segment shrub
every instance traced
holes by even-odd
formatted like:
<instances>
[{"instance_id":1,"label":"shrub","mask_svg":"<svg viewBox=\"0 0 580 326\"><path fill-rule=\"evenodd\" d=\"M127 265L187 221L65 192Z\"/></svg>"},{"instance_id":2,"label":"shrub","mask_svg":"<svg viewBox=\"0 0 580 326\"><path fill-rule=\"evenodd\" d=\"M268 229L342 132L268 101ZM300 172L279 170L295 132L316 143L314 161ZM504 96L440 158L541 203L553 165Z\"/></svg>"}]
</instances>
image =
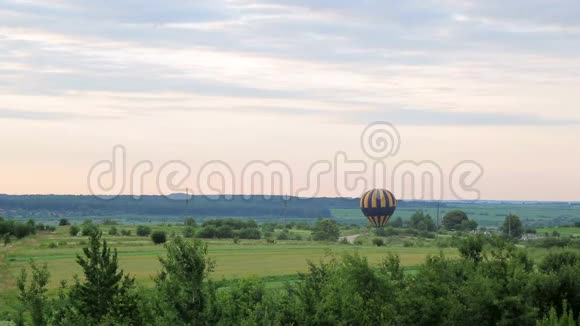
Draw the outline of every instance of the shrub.
<instances>
[{"instance_id":1,"label":"shrub","mask_svg":"<svg viewBox=\"0 0 580 326\"><path fill-rule=\"evenodd\" d=\"M380 247L384 245L384 240L380 238L374 238L372 241L372 243L378 247Z\"/></svg>"},{"instance_id":2,"label":"shrub","mask_svg":"<svg viewBox=\"0 0 580 326\"><path fill-rule=\"evenodd\" d=\"M160 230L158 230L151 233L151 238L154 244L161 244L166 242L167 241L167 237L165 232Z\"/></svg>"},{"instance_id":3,"label":"shrub","mask_svg":"<svg viewBox=\"0 0 580 326\"><path fill-rule=\"evenodd\" d=\"M81 232L82 236L88 236L93 233L96 232L98 232L98 227L95 225L90 223L86 223L83 227Z\"/></svg>"},{"instance_id":4,"label":"shrub","mask_svg":"<svg viewBox=\"0 0 580 326\"><path fill-rule=\"evenodd\" d=\"M186 226L183 231L183 236L186 238L193 238L195 234L195 229L191 226Z\"/></svg>"},{"instance_id":5,"label":"shrub","mask_svg":"<svg viewBox=\"0 0 580 326\"><path fill-rule=\"evenodd\" d=\"M354 244L358 246L360 246L364 244L363 240L358 238L354 240Z\"/></svg>"},{"instance_id":6,"label":"shrub","mask_svg":"<svg viewBox=\"0 0 580 326\"><path fill-rule=\"evenodd\" d=\"M123 229L121 231L121 235L126 236L130 236L132 234L131 230Z\"/></svg>"},{"instance_id":7,"label":"shrub","mask_svg":"<svg viewBox=\"0 0 580 326\"><path fill-rule=\"evenodd\" d=\"M137 236L147 237L148 236L151 234L151 228L147 226L140 226L142 225L138 226L136 232Z\"/></svg>"},{"instance_id":8,"label":"shrub","mask_svg":"<svg viewBox=\"0 0 580 326\"><path fill-rule=\"evenodd\" d=\"M76 235L80 232L80 228L76 225L72 225L69 229L69 234L72 236L78 236Z\"/></svg>"},{"instance_id":9,"label":"shrub","mask_svg":"<svg viewBox=\"0 0 580 326\"><path fill-rule=\"evenodd\" d=\"M48 246L48 248L55 249L53 248L57 248L57 244L54 242L50 242Z\"/></svg>"},{"instance_id":10,"label":"shrub","mask_svg":"<svg viewBox=\"0 0 580 326\"><path fill-rule=\"evenodd\" d=\"M63 226L70 225L70 224L69 220L65 218L61 218L59 221L59 226Z\"/></svg>"},{"instance_id":11,"label":"shrub","mask_svg":"<svg viewBox=\"0 0 580 326\"><path fill-rule=\"evenodd\" d=\"M184 220L184 224L185 226L196 227L197 225L196 221L192 218L190 217L186 217Z\"/></svg>"},{"instance_id":12,"label":"shrub","mask_svg":"<svg viewBox=\"0 0 580 326\"><path fill-rule=\"evenodd\" d=\"M118 235L118 231L116 227L114 226L112 226L109 230L109 235L115 236Z\"/></svg>"}]
</instances>

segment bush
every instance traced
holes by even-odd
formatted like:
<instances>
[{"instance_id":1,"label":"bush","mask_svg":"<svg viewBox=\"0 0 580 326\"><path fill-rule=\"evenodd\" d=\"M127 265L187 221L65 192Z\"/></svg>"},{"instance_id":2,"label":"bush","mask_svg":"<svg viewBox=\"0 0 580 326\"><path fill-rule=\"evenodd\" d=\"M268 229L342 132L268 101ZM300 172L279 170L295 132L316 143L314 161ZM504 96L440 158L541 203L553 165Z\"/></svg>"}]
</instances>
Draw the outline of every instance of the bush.
<instances>
[{"instance_id":1,"label":"bush","mask_svg":"<svg viewBox=\"0 0 580 326\"><path fill-rule=\"evenodd\" d=\"M380 247L384 245L384 240L380 238L374 238L372 241L372 243L378 247Z\"/></svg>"},{"instance_id":2,"label":"bush","mask_svg":"<svg viewBox=\"0 0 580 326\"><path fill-rule=\"evenodd\" d=\"M48 248L55 249L53 248L57 248L57 244L54 242L50 242L48 246Z\"/></svg>"},{"instance_id":3,"label":"bush","mask_svg":"<svg viewBox=\"0 0 580 326\"><path fill-rule=\"evenodd\" d=\"M183 236L186 238L193 238L195 234L195 229L191 226L186 226L183 231Z\"/></svg>"},{"instance_id":4,"label":"bush","mask_svg":"<svg viewBox=\"0 0 580 326\"><path fill-rule=\"evenodd\" d=\"M332 220L328 219L319 219L313 232L312 236L314 240L319 241L337 241L340 234L340 231L336 222Z\"/></svg>"},{"instance_id":5,"label":"bush","mask_svg":"<svg viewBox=\"0 0 580 326\"><path fill-rule=\"evenodd\" d=\"M358 238L354 240L354 244L358 246L360 246L364 244L363 240Z\"/></svg>"},{"instance_id":6,"label":"bush","mask_svg":"<svg viewBox=\"0 0 580 326\"><path fill-rule=\"evenodd\" d=\"M124 236L131 236L132 233L131 230L123 229L121 231L121 235Z\"/></svg>"},{"instance_id":7,"label":"bush","mask_svg":"<svg viewBox=\"0 0 580 326\"><path fill-rule=\"evenodd\" d=\"M237 233L237 236L241 239L259 239L262 237L258 228L252 228L254 227L250 228L244 228L240 229Z\"/></svg>"},{"instance_id":8,"label":"bush","mask_svg":"<svg viewBox=\"0 0 580 326\"><path fill-rule=\"evenodd\" d=\"M59 221L59 226L65 226L70 225L70 224L69 220L65 218L61 218Z\"/></svg>"},{"instance_id":9,"label":"bush","mask_svg":"<svg viewBox=\"0 0 580 326\"><path fill-rule=\"evenodd\" d=\"M185 226L196 227L197 225L196 221L192 218L190 217L186 217L184 220L184 224Z\"/></svg>"},{"instance_id":10,"label":"bush","mask_svg":"<svg viewBox=\"0 0 580 326\"><path fill-rule=\"evenodd\" d=\"M77 236L80 231L80 228L76 225L72 225L69 229L69 234L72 236Z\"/></svg>"},{"instance_id":11,"label":"bush","mask_svg":"<svg viewBox=\"0 0 580 326\"><path fill-rule=\"evenodd\" d=\"M93 233L98 231L99 230L97 226L93 224L89 223L85 223L83 226L82 230L81 232L82 236L88 236Z\"/></svg>"},{"instance_id":12,"label":"bush","mask_svg":"<svg viewBox=\"0 0 580 326\"><path fill-rule=\"evenodd\" d=\"M161 244L166 242L167 241L167 237L165 232L160 230L158 230L151 233L151 238L154 244Z\"/></svg>"},{"instance_id":13,"label":"bush","mask_svg":"<svg viewBox=\"0 0 580 326\"><path fill-rule=\"evenodd\" d=\"M114 226L112 226L109 230L109 235L114 236L118 235L118 231L116 227Z\"/></svg>"},{"instance_id":14,"label":"bush","mask_svg":"<svg viewBox=\"0 0 580 326\"><path fill-rule=\"evenodd\" d=\"M147 237L148 236L151 234L151 228L147 226L141 226L141 225L137 227L136 232L137 236Z\"/></svg>"}]
</instances>

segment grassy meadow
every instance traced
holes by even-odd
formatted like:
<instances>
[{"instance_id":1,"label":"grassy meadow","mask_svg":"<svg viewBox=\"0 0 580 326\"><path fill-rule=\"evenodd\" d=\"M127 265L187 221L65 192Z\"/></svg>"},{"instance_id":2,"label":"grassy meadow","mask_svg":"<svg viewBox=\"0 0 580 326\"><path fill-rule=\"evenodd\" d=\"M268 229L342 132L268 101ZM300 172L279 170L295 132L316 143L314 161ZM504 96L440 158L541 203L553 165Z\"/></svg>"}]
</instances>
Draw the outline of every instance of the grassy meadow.
<instances>
[{"instance_id":1,"label":"grassy meadow","mask_svg":"<svg viewBox=\"0 0 580 326\"><path fill-rule=\"evenodd\" d=\"M371 263L378 263L389 253L399 254L403 266L411 267L422 262L428 254L437 254L442 251L449 256L457 255L456 249L441 249L429 244L429 241L422 241L419 246L404 246L402 242L394 243L384 247L376 247L371 244L372 236L362 236L363 244L358 246L338 243L329 243L310 241L278 240L274 243L269 243L265 240L240 240L238 244L231 240L207 240L209 255L216 261L216 268L211 277L217 280L241 278L251 276L265 278L273 287L286 281L296 279L297 273L306 271L308 260L316 262L331 254L338 255L357 252L367 257ZM0 247L0 307L16 298L16 278L22 268L27 267L31 259L40 264L47 263L51 276L48 288L54 294L62 279L72 283L74 274L80 274L80 268L75 261L76 255L82 252L82 247L86 245L86 237L79 235L73 237L69 233L69 226L58 226L55 232L40 232L35 235L13 242L5 247ZM115 225L118 230L131 230L132 236L114 236L108 235L109 226L101 225L101 229L110 247L117 248L121 268L135 277L138 284L147 287L152 285L154 276L159 269L159 257L165 254L164 245L154 245L149 237L136 236L136 226ZM153 226L153 230L163 229L168 235L174 233L181 236L184 226L176 225ZM355 234L361 230L353 229L341 230L342 235ZM306 238L310 235L310 231L302 230L292 230L292 232L300 233Z\"/></svg>"}]
</instances>

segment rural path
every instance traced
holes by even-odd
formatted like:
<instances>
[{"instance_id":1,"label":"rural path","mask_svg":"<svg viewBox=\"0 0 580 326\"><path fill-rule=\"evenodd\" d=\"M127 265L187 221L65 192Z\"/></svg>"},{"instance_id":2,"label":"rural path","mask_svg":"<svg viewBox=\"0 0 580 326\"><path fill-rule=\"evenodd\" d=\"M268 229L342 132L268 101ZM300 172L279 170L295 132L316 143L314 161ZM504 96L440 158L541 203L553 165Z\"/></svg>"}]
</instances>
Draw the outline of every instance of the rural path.
<instances>
[{"instance_id":1,"label":"rural path","mask_svg":"<svg viewBox=\"0 0 580 326\"><path fill-rule=\"evenodd\" d=\"M343 241L341 240L346 239L347 242L353 244L355 240L357 237L365 235L365 233L362 233L360 234L351 235L347 236L340 237L339 236L338 241Z\"/></svg>"}]
</instances>

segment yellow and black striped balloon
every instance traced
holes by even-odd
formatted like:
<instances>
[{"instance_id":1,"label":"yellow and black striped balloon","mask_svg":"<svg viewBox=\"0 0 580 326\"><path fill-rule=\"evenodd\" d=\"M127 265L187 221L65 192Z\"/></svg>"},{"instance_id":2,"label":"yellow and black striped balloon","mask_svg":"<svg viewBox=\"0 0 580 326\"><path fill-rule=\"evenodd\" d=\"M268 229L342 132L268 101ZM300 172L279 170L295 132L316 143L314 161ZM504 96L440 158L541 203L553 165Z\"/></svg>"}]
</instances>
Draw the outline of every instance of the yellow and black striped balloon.
<instances>
[{"instance_id":1,"label":"yellow and black striped balloon","mask_svg":"<svg viewBox=\"0 0 580 326\"><path fill-rule=\"evenodd\" d=\"M360 206L363 213L372 225L379 227L384 226L388 221L395 211L397 203L395 196L390 191L383 189L374 189L364 193L361 197L360 202Z\"/></svg>"}]
</instances>

